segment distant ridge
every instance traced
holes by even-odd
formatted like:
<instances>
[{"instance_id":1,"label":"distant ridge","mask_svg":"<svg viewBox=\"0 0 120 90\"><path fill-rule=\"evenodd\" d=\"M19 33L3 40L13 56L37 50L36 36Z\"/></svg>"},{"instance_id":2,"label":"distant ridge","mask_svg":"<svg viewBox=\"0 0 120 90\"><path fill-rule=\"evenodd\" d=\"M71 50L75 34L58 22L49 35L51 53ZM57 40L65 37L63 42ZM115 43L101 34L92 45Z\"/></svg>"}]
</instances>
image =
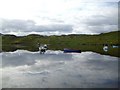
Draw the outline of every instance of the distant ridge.
<instances>
[{"instance_id":1,"label":"distant ridge","mask_svg":"<svg viewBox=\"0 0 120 90\"><path fill-rule=\"evenodd\" d=\"M77 36L83 35L81 36L88 35L101 35L113 33L118 33L116 32L120 33L120 31L113 31L104 33L96 34L72 34L64 35L64 34L58 36ZM23 36L18 36L11 34L4 34L0 33L0 35L8 36L21 37L25 37ZM47 36L47 35L34 34L31 34L27 35L24 36L40 36L42 37ZM49 35L52 36L57 36L59 35ZM48 35L48 37L49 37L49 36Z\"/></svg>"}]
</instances>

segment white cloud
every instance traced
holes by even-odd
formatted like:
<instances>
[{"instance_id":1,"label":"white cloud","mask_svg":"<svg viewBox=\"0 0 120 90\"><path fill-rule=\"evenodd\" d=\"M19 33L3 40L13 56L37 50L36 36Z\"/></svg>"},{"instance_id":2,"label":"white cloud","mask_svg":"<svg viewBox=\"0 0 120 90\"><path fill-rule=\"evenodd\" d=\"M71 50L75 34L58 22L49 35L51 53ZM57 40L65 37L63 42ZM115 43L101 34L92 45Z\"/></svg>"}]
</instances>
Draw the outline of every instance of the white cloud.
<instances>
[{"instance_id":1,"label":"white cloud","mask_svg":"<svg viewBox=\"0 0 120 90\"><path fill-rule=\"evenodd\" d=\"M57 30L50 32L46 32L49 30L44 30L44 32L42 32L42 34L50 34L48 35L55 34L59 34L68 33L94 33L107 32L112 31L117 29L118 15L117 4L118 6L118 0L109 0L109 3L108 0L98 0L100 1L92 0L88 1L88 0L83 1L79 0L55 0L12 0L0 0L0 12L1 10L0 18L3 19L9 20L7 21L13 20L13 21L17 19L17 21L15 25L16 29L11 29L6 26L7 30L5 31L2 30L2 32L13 33L17 35L20 35L32 33L41 33L41 32L36 31L35 29L31 29L31 28L42 25L44 27L52 27L53 30L54 28ZM64 29L64 33L61 29L61 26L64 26L64 24L67 25L71 25L73 30L74 31L65 30L65 27ZM31 21L36 23L34 24L26 25L25 24L25 23L29 24L27 20L31 20ZM56 25L59 26L60 30L57 29L56 28ZM19 21L22 24L17 25ZM27 21L22 23L21 21ZM19 28L21 30L18 30L18 26ZM103 30L99 31L101 27L101 29ZM4 23L0 22L1 23L3 24ZM61 31L63 32L61 33L60 31ZM113 27L114 24L114 29ZM106 27L108 26L109 28Z\"/></svg>"},{"instance_id":2,"label":"white cloud","mask_svg":"<svg viewBox=\"0 0 120 90\"><path fill-rule=\"evenodd\" d=\"M10 33L8 34L24 35L27 33L28 34L33 34L31 33L37 34L41 34L41 33L45 35L49 35L53 34L57 35L61 34L68 33L72 32L73 28L72 30L72 25L62 24L57 24L43 25L35 25L37 24L33 21L29 20L4 20L3 18L2 23L2 27L0 27L0 30L2 30L1 32L5 34ZM24 32L25 34L23 34Z\"/></svg>"}]
</instances>

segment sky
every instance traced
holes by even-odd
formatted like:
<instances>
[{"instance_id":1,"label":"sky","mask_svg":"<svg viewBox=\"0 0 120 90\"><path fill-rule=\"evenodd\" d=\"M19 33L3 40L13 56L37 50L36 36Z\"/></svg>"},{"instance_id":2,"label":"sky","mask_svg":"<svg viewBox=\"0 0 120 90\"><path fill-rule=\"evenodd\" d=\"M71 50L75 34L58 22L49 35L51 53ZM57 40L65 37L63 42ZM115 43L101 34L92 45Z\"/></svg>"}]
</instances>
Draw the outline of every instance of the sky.
<instances>
[{"instance_id":1,"label":"sky","mask_svg":"<svg viewBox=\"0 0 120 90\"><path fill-rule=\"evenodd\" d=\"M75 34L96 34L108 32L113 31L117 31L118 29L118 1L120 0L0 0L0 33L5 34L13 34L18 36L22 36L30 34L50 35Z\"/></svg>"}]
</instances>

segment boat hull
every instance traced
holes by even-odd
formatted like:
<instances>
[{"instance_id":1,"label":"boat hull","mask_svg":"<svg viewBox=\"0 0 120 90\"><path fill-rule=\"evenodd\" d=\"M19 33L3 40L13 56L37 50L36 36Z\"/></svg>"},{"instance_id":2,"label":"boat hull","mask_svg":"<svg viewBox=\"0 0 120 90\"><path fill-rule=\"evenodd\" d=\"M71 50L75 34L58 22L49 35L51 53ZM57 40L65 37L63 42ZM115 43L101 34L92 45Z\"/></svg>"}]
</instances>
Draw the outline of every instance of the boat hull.
<instances>
[{"instance_id":1,"label":"boat hull","mask_svg":"<svg viewBox=\"0 0 120 90\"><path fill-rule=\"evenodd\" d=\"M64 53L81 53L81 50L74 50L66 49L68 50L64 50Z\"/></svg>"}]
</instances>

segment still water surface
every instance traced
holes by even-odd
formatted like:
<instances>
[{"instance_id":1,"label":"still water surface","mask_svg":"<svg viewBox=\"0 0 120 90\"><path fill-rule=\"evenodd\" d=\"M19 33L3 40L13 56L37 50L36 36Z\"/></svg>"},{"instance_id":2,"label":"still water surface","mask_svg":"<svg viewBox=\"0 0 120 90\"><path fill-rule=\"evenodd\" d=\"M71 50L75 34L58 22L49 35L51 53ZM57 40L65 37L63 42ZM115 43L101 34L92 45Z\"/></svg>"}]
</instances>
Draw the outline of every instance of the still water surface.
<instances>
[{"instance_id":1,"label":"still water surface","mask_svg":"<svg viewBox=\"0 0 120 90\"><path fill-rule=\"evenodd\" d=\"M41 54L38 52L31 52L24 50L16 50L18 51L10 52L3 52L0 54L2 57L2 68L0 69L2 73L2 87L5 88L80 88L93 88L118 87L118 58L116 57L101 55L97 53L92 52L72 53L68 54L61 51L56 51L48 50L45 54Z\"/></svg>"}]
</instances>

